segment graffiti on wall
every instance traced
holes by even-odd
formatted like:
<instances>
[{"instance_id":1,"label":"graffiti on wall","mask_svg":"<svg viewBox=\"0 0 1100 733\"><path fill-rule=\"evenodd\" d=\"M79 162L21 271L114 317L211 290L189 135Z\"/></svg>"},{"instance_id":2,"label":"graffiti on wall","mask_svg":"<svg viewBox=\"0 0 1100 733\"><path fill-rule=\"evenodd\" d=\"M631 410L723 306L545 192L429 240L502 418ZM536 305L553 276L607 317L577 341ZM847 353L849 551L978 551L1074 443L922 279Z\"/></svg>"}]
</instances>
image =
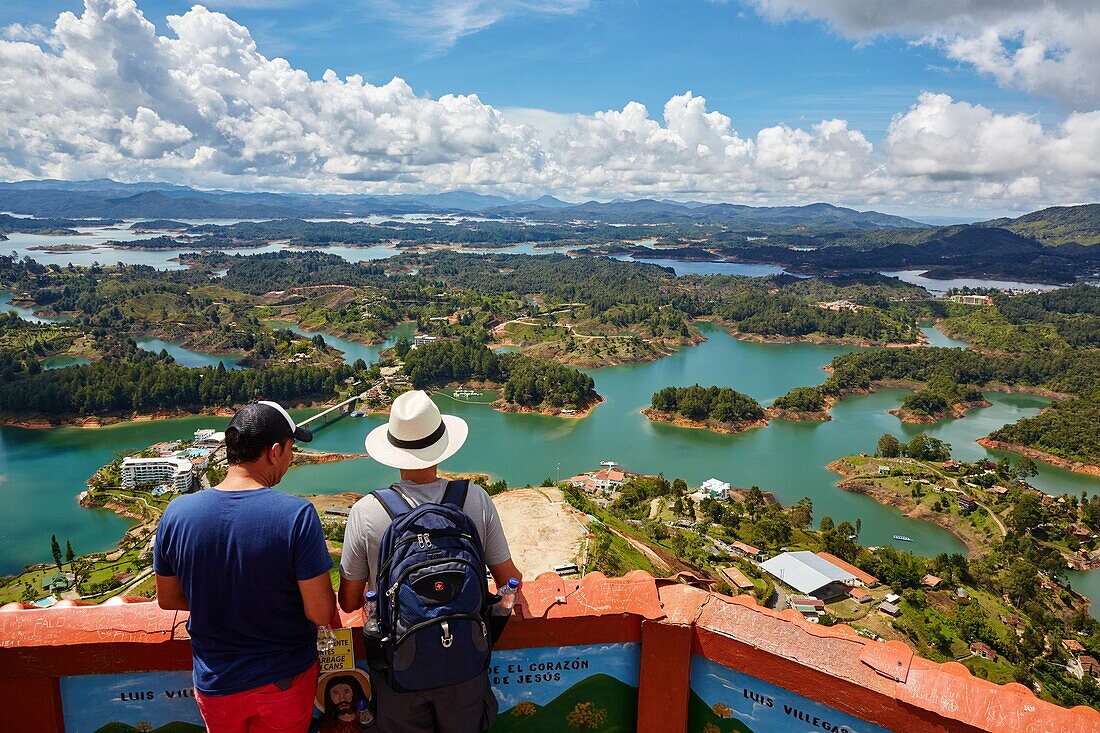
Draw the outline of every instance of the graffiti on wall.
<instances>
[{"instance_id":1,"label":"graffiti on wall","mask_svg":"<svg viewBox=\"0 0 1100 733\"><path fill-rule=\"evenodd\" d=\"M190 671L116 675L95 675L61 678L61 690L66 733L199 733L206 730L195 702Z\"/></svg>"},{"instance_id":2,"label":"graffiti on wall","mask_svg":"<svg viewBox=\"0 0 1100 733\"><path fill-rule=\"evenodd\" d=\"M891 733L885 729L756 678L733 670L697 655L692 658L688 732L693 733Z\"/></svg>"},{"instance_id":3,"label":"graffiti on wall","mask_svg":"<svg viewBox=\"0 0 1100 733\"><path fill-rule=\"evenodd\" d=\"M636 707L641 645L621 643L495 651L489 673L500 711L492 733L557 733L564 731L583 733L626 733L636 729ZM97 675L62 678L61 684L66 733L199 733L205 730L195 701L190 671L111 675ZM330 664L319 677L312 732L323 733L340 729L340 722L369 722L360 716L358 701L372 699L372 687L363 661L355 665L348 656Z\"/></svg>"},{"instance_id":4,"label":"graffiti on wall","mask_svg":"<svg viewBox=\"0 0 1100 733\"><path fill-rule=\"evenodd\" d=\"M611 733L625 733L636 730L637 694L640 659L640 645L635 643L618 643L581 646L518 649L493 652L490 672L490 681L499 703L499 715L491 733L560 733L564 731Z\"/></svg>"}]
</instances>

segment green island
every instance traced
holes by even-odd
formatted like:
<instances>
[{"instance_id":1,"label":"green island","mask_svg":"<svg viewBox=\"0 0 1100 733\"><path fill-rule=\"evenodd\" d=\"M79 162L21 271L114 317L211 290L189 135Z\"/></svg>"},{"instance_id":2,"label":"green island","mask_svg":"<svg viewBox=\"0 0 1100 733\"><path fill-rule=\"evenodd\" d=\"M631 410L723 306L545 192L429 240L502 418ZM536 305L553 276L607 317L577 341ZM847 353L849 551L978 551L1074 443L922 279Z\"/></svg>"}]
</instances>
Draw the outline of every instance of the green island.
<instances>
[{"instance_id":1,"label":"green island","mask_svg":"<svg viewBox=\"0 0 1100 733\"><path fill-rule=\"evenodd\" d=\"M972 385L959 385L945 374L936 374L925 387L905 398L901 406L890 412L906 423L934 423L948 417L959 418L969 409L991 406L981 391Z\"/></svg>"},{"instance_id":2,"label":"green island","mask_svg":"<svg viewBox=\"0 0 1100 733\"><path fill-rule=\"evenodd\" d=\"M415 389L452 386L482 386L500 389L500 398L492 406L503 411L534 411L552 415L576 417L584 414L602 399L595 391L593 378L576 370L546 359L515 353L498 354L473 338L464 337L457 340L435 341L404 353L404 368ZM400 357L403 346L399 343L395 349Z\"/></svg>"},{"instance_id":3,"label":"green island","mask_svg":"<svg viewBox=\"0 0 1100 733\"><path fill-rule=\"evenodd\" d=\"M727 387L703 387L697 384L689 387L667 387L653 394L651 406L642 411L650 420L667 422L686 427L704 428L723 433L738 433L750 428L766 425L765 411L755 399Z\"/></svg>"}]
</instances>

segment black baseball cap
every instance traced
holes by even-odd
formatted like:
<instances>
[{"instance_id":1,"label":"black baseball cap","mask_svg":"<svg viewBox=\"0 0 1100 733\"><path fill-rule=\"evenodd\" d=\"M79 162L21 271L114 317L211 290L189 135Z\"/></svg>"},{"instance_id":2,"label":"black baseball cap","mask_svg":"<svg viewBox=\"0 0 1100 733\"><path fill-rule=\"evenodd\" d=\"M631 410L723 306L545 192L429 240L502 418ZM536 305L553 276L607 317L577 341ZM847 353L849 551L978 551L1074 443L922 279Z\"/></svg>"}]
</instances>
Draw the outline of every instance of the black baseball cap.
<instances>
[{"instance_id":1,"label":"black baseball cap","mask_svg":"<svg viewBox=\"0 0 1100 733\"><path fill-rule=\"evenodd\" d=\"M227 430L236 430L239 434L239 445L249 447L264 447L284 442L289 437L301 442L310 442L313 438L312 432L296 425L293 419L280 404L270 401L261 401L245 405L232 418Z\"/></svg>"}]
</instances>

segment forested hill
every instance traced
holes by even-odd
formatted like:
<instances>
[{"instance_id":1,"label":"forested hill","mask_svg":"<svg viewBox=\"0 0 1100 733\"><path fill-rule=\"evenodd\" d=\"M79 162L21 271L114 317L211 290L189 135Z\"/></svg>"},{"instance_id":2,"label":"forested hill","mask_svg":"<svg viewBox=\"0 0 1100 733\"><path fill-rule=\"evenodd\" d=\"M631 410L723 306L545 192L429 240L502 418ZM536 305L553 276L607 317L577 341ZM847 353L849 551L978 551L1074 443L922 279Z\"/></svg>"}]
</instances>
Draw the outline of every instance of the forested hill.
<instances>
[{"instance_id":1,"label":"forested hill","mask_svg":"<svg viewBox=\"0 0 1100 733\"><path fill-rule=\"evenodd\" d=\"M922 269L932 278L981 277L1038 282L1070 283L1100 267L1100 248L1073 244L1049 246L1005 228L974 225L948 227L926 230L900 230L885 232L849 233L820 248L789 248L757 244L721 248L721 253L743 261L780 263L790 271L841 271Z\"/></svg>"},{"instance_id":2,"label":"forested hill","mask_svg":"<svg viewBox=\"0 0 1100 733\"><path fill-rule=\"evenodd\" d=\"M1088 245L1100 244L1100 203L1073 206L1050 207L1015 218L1004 218L983 222L981 226L1000 227L1033 239L1045 245L1059 245L1073 243Z\"/></svg>"}]
</instances>

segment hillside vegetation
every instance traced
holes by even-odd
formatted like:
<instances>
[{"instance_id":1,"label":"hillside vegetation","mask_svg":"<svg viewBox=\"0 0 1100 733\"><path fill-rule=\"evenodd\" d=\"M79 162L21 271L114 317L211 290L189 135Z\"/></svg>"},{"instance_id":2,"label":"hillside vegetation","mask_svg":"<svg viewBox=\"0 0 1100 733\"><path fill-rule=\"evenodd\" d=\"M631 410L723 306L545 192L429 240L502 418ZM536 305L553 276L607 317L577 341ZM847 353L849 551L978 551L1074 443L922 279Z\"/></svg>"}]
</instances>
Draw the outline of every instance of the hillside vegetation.
<instances>
[{"instance_id":1,"label":"hillside vegetation","mask_svg":"<svg viewBox=\"0 0 1100 733\"><path fill-rule=\"evenodd\" d=\"M1001 227L1038 241L1047 245L1060 245L1070 243L1089 245L1100 244L1100 204L1052 207L1029 213L1014 219L1007 218L988 221L984 225Z\"/></svg>"}]
</instances>

